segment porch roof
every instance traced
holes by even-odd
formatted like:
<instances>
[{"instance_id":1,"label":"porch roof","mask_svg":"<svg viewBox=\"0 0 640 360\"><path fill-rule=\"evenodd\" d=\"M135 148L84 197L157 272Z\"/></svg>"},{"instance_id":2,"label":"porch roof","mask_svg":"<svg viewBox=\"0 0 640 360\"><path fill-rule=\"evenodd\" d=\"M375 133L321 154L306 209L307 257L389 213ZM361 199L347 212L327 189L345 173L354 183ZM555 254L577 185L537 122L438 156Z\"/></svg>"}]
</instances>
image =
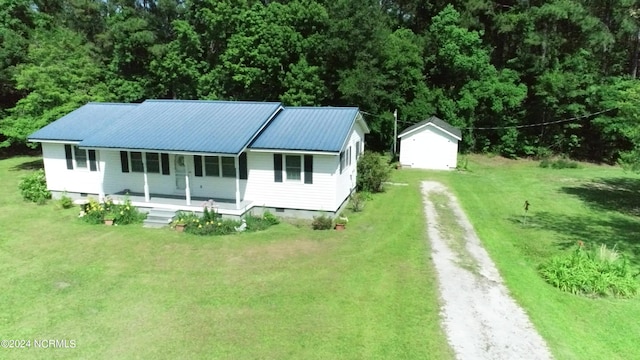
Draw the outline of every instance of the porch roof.
<instances>
[{"instance_id":1,"label":"porch roof","mask_svg":"<svg viewBox=\"0 0 640 360\"><path fill-rule=\"evenodd\" d=\"M105 103L89 103L66 115L54 122L33 133L29 138L30 141L81 141L92 134L102 131L102 129L110 124L116 119L136 108L139 104Z\"/></svg>"},{"instance_id":2,"label":"porch roof","mask_svg":"<svg viewBox=\"0 0 640 360\"><path fill-rule=\"evenodd\" d=\"M78 145L85 147L197 152L207 153L237 154L247 145L281 107L280 103L274 102L162 100L161 100L148 100L113 121L103 129L84 138Z\"/></svg>"},{"instance_id":3,"label":"porch roof","mask_svg":"<svg viewBox=\"0 0 640 360\"><path fill-rule=\"evenodd\" d=\"M291 107L283 110L249 147L253 149L291 150L333 152L339 152L343 144L358 116L359 112L358 108L352 107Z\"/></svg>"}]
</instances>

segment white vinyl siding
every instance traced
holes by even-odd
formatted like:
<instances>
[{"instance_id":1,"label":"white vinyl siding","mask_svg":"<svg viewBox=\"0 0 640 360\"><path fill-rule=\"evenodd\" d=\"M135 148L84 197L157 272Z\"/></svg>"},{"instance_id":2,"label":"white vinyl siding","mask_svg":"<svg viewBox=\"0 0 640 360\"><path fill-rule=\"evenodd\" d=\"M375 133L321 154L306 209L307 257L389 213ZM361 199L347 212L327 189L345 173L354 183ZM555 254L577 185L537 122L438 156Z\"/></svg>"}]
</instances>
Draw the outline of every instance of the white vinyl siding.
<instances>
[{"instance_id":1,"label":"white vinyl siding","mask_svg":"<svg viewBox=\"0 0 640 360\"><path fill-rule=\"evenodd\" d=\"M286 175L283 182L274 182L274 154L269 152L248 152L249 178L246 184L245 199L253 201L255 206L263 206L279 208L327 211L335 211L335 198L336 178L334 174L337 170L337 155L313 155L313 183L309 184L302 181L286 181ZM283 154L283 168L286 168L286 155ZM302 161L302 169L304 169L304 159ZM293 155L303 157L303 155Z\"/></svg>"},{"instance_id":2,"label":"white vinyl siding","mask_svg":"<svg viewBox=\"0 0 640 360\"><path fill-rule=\"evenodd\" d=\"M98 194L100 181L102 175L100 171L91 171L87 168L78 168L74 166L78 163L73 158L74 168L70 169L67 168L67 162L65 150L65 144L53 143L42 143L43 160L44 164L47 183L47 188L52 191L84 193L91 194ZM100 162L95 168L102 169L102 165ZM89 162L87 156L85 166ZM100 155L96 154L97 158L101 159ZM74 145L69 145L72 149ZM71 152L75 154L73 148Z\"/></svg>"}]
</instances>

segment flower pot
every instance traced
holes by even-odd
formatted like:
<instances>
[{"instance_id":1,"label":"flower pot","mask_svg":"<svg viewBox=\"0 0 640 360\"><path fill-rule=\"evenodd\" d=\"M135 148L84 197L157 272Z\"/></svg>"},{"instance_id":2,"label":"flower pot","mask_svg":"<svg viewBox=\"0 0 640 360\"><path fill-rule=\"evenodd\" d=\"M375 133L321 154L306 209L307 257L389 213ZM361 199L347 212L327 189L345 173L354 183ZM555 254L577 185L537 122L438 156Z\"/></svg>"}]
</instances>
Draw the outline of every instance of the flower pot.
<instances>
[{"instance_id":1,"label":"flower pot","mask_svg":"<svg viewBox=\"0 0 640 360\"><path fill-rule=\"evenodd\" d=\"M185 224L176 224L175 226L175 230L178 232L184 232L185 226Z\"/></svg>"},{"instance_id":2,"label":"flower pot","mask_svg":"<svg viewBox=\"0 0 640 360\"><path fill-rule=\"evenodd\" d=\"M104 224L108 226L112 226L114 222L114 220L112 219L105 219L104 222Z\"/></svg>"},{"instance_id":3,"label":"flower pot","mask_svg":"<svg viewBox=\"0 0 640 360\"><path fill-rule=\"evenodd\" d=\"M340 231L346 230L345 229L345 224L336 224L335 226L335 230Z\"/></svg>"}]
</instances>

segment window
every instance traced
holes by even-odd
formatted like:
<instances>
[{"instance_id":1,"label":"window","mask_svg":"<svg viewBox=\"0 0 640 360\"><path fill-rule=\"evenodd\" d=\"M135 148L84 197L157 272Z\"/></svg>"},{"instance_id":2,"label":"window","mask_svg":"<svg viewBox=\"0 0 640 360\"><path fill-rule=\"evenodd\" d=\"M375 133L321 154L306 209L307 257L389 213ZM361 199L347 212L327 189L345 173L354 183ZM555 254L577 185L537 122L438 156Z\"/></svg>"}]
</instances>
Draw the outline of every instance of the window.
<instances>
[{"instance_id":1,"label":"window","mask_svg":"<svg viewBox=\"0 0 640 360\"><path fill-rule=\"evenodd\" d=\"M147 172L150 173L160 173L160 161L159 154L157 153L146 153L146 158Z\"/></svg>"},{"instance_id":2,"label":"window","mask_svg":"<svg viewBox=\"0 0 640 360\"><path fill-rule=\"evenodd\" d=\"M170 175L169 164L169 155L165 153L145 153L146 164L148 173L161 173L164 175ZM142 159L142 152L134 152L120 151L121 170L123 173L134 172L144 172L144 165ZM93 172L93 164L90 163L93 161L91 150L89 152L90 165Z\"/></svg>"},{"instance_id":3,"label":"window","mask_svg":"<svg viewBox=\"0 0 640 360\"><path fill-rule=\"evenodd\" d=\"M220 171L219 167L220 163L219 158L218 156L207 156L204 158L205 174L207 176L220 176Z\"/></svg>"},{"instance_id":4,"label":"window","mask_svg":"<svg viewBox=\"0 0 640 360\"><path fill-rule=\"evenodd\" d=\"M356 143L356 160L358 160L360 156L361 150L360 152L361 145L359 141L357 142Z\"/></svg>"},{"instance_id":5,"label":"window","mask_svg":"<svg viewBox=\"0 0 640 360\"><path fill-rule=\"evenodd\" d=\"M130 153L131 161L131 171L134 172L144 172L144 167L142 159L142 153L140 152L132 152Z\"/></svg>"},{"instance_id":6,"label":"window","mask_svg":"<svg viewBox=\"0 0 640 360\"><path fill-rule=\"evenodd\" d=\"M74 154L76 162L76 167L79 168L87 168L87 155L86 150L78 148L77 146L74 146Z\"/></svg>"},{"instance_id":7,"label":"window","mask_svg":"<svg viewBox=\"0 0 640 360\"><path fill-rule=\"evenodd\" d=\"M344 152L345 151L341 152L339 156L340 168L340 173L341 175L345 167L345 156Z\"/></svg>"},{"instance_id":8,"label":"window","mask_svg":"<svg viewBox=\"0 0 640 360\"><path fill-rule=\"evenodd\" d=\"M88 150L82 149L76 146L69 145L64 145L65 153L66 166L68 170L79 169L87 169L87 165L89 165L89 171L97 171L97 159L95 150Z\"/></svg>"},{"instance_id":9,"label":"window","mask_svg":"<svg viewBox=\"0 0 640 360\"><path fill-rule=\"evenodd\" d=\"M301 156L297 155L286 155L286 176L287 180L301 180L301 173L302 167L301 160Z\"/></svg>"},{"instance_id":10,"label":"window","mask_svg":"<svg viewBox=\"0 0 640 360\"><path fill-rule=\"evenodd\" d=\"M351 158L352 156L351 147L350 145L347 151L347 166L351 166Z\"/></svg>"},{"instance_id":11,"label":"window","mask_svg":"<svg viewBox=\"0 0 640 360\"><path fill-rule=\"evenodd\" d=\"M221 160L222 168L222 176L225 177L231 177L236 178L235 161L234 157L222 157L222 162Z\"/></svg>"}]
</instances>

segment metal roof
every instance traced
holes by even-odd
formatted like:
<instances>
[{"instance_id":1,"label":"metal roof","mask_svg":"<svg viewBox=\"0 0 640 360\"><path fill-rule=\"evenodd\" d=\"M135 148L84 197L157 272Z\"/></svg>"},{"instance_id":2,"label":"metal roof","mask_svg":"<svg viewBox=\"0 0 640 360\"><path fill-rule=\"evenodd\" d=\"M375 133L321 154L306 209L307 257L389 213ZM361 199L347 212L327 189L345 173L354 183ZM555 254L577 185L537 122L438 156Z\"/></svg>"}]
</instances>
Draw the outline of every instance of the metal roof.
<instances>
[{"instance_id":1,"label":"metal roof","mask_svg":"<svg viewBox=\"0 0 640 360\"><path fill-rule=\"evenodd\" d=\"M292 150L334 152L339 152L359 114L358 108L350 107L291 107L283 110L258 137L249 147L255 149ZM364 125L366 133L369 129Z\"/></svg>"},{"instance_id":2,"label":"metal roof","mask_svg":"<svg viewBox=\"0 0 640 360\"><path fill-rule=\"evenodd\" d=\"M87 136L79 145L85 147L180 151L231 154L237 154L251 141L280 107L280 103L272 102L214 101L177 100L147 100L108 125L100 131Z\"/></svg>"},{"instance_id":3,"label":"metal roof","mask_svg":"<svg viewBox=\"0 0 640 360\"><path fill-rule=\"evenodd\" d=\"M104 127L108 125L118 118L136 108L139 104L99 103L88 103L35 132L28 139L34 141L40 140L61 141L80 141L95 133L99 132Z\"/></svg>"},{"instance_id":4,"label":"metal roof","mask_svg":"<svg viewBox=\"0 0 640 360\"><path fill-rule=\"evenodd\" d=\"M432 124L449 133L453 135L460 140L462 135L461 130L434 116L413 125L404 130L398 137L402 137L413 131L418 129L429 124Z\"/></svg>"}]
</instances>

